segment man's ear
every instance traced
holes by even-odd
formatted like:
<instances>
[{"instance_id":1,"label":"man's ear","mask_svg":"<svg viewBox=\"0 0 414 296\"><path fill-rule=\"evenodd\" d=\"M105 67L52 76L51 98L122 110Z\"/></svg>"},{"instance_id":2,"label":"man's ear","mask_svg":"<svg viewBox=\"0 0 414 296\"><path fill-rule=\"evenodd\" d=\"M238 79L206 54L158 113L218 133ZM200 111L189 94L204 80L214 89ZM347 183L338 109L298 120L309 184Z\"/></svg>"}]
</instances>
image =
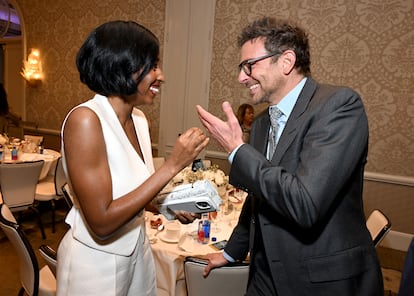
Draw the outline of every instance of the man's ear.
<instances>
[{"instance_id":1,"label":"man's ear","mask_svg":"<svg viewBox=\"0 0 414 296\"><path fill-rule=\"evenodd\" d=\"M280 57L280 58L282 62L283 72L285 75L289 75L290 73L294 68L296 60L296 55L294 51L292 50L287 50L283 52L283 53Z\"/></svg>"}]
</instances>

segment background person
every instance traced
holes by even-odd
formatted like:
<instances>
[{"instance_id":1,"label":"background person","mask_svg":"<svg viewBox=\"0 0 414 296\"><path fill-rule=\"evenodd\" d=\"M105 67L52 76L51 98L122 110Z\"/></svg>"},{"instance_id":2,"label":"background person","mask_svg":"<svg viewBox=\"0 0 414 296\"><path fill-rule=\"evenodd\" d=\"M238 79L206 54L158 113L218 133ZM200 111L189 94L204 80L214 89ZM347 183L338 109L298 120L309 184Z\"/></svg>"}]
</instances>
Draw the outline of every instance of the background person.
<instances>
[{"instance_id":1,"label":"background person","mask_svg":"<svg viewBox=\"0 0 414 296\"><path fill-rule=\"evenodd\" d=\"M228 119L224 122L197 105L201 122L228 153L231 162L230 183L249 192L238 222L223 253L208 254L209 263L205 271L206 276L212 268L224 265L230 261L244 259L250 249L251 261L247 295L353 295L384 295L382 276L375 248L366 225L362 196L364 167L367 161L368 131L367 119L362 101L358 94L350 88L321 84L310 78L310 57L307 35L301 28L288 22L266 17L256 21L244 28L239 38L241 57L239 82L248 88L253 104L268 103L269 107L255 119L251 132L250 145L243 143L241 129L229 103L223 103L223 109ZM275 128L271 128L269 112L277 111ZM273 156L269 146L276 141L277 145ZM269 139L275 133L275 139Z\"/></svg>"},{"instance_id":2,"label":"background person","mask_svg":"<svg viewBox=\"0 0 414 296\"><path fill-rule=\"evenodd\" d=\"M170 156L158 170L154 172L148 123L144 115L136 106L150 104L154 101L164 77L159 65L159 41L153 33L141 25L134 22L114 21L99 26L89 35L77 54L77 65L81 79L96 95L90 100L72 109L67 116L62 126L62 153L64 169L75 196L74 204L65 221L71 226L58 247L57 286L57 295L156 295L156 280L154 263L150 246L145 231L144 208L168 182L175 175L194 160L209 141L199 128L191 128L178 138ZM179 219L190 221L194 219L188 212Z\"/></svg>"},{"instance_id":3,"label":"background person","mask_svg":"<svg viewBox=\"0 0 414 296\"><path fill-rule=\"evenodd\" d=\"M252 123L254 119L254 109L252 105L245 103L246 104L241 104L238 109L236 115L242 130L243 134L243 141L248 144L250 137L250 132Z\"/></svg>"}]
</instances>

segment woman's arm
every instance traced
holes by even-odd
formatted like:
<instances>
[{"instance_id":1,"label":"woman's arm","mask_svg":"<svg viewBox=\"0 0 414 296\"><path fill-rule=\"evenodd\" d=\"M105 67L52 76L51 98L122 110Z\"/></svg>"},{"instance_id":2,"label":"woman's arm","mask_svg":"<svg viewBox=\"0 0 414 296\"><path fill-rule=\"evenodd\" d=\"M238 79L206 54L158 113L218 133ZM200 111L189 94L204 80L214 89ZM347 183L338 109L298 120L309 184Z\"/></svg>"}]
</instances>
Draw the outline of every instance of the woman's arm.
<instances>
[{"instance_id":1,"label":"woman's arm","mask_svg":"<svg viewBox=\"0 0 414 296\"><path fill-rule=\"evenodd\" d=\"M158 170L136 189L115 200L112 197L112 183L101 124L95 113L88 108L80 107L71 112L66 122L63 133L66 160L68 172L82 211L90 228L98 237L105 238L114 233L146 206L169 181L175 175L195 158L207 144L209 140L199 128L190 129L178 138L170 156Z\"/></svg>"}]
</instances>

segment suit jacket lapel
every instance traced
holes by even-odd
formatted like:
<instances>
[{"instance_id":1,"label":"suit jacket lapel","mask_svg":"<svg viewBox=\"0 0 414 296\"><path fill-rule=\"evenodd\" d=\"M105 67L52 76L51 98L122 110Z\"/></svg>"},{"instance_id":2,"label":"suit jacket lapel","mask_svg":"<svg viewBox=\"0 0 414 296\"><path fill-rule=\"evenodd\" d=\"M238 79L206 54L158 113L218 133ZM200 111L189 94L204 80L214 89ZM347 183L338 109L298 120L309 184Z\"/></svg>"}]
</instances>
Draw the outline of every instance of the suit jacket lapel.
<instances>
[{"instance_id":1,"label":"suit jacket lapel","mask_svg":"<svg viewBox=\"0 0 414 296\"><path fill-rule=\"evenodd\" d=\"M271 161L275 164L279 164L283 156L293 140L297 134L296 129L300 120L300 118L305 111L315 91L317 86L316 82L312 79L308 78L302 90L294 107L292 111L277 145L276 150Z\"/></svg>"}]
</instances>

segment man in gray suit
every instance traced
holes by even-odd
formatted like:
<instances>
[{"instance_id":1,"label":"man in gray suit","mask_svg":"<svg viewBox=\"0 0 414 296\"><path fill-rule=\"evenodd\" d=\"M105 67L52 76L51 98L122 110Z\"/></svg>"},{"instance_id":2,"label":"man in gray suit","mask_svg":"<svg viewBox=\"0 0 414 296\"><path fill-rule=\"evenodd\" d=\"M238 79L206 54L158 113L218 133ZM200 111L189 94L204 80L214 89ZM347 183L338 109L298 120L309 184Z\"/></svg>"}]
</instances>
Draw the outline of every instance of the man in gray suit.
<instances>
[{"instance_id":1,"label":"man in gray suit","mask_svg":"<svg viewBox=\"0 0 414 296\"><path fill-rule=\"evenodd\" d=\"M223 253L208 254L209 263L205 271L205 276L214 268L232 261L244 259L250 250L251 260L250 274L246 295L287 295L327 295L331 296L350 295L383 295L383 282L376 251L366 226L362 197L364 167L367 159L368 135L368 126L363 104L358 94L350 88L319 84L310 77L310 57L307 35L302 29L288 22L267 18L263 18L252 23L243 30L239 38L241 57L239 82L248 88L253 104L268 103L270 107L257 117L253 123L249 145L243 143L241 129L229 103L223 102L223 109L228 121L222 121L199 106L197 108L201 122L228 153L231 164L230 183L249 192L239 220ZM269 114L274 108L277 112L275 123L272 128Z\"/></svg>"}]
</instances>

